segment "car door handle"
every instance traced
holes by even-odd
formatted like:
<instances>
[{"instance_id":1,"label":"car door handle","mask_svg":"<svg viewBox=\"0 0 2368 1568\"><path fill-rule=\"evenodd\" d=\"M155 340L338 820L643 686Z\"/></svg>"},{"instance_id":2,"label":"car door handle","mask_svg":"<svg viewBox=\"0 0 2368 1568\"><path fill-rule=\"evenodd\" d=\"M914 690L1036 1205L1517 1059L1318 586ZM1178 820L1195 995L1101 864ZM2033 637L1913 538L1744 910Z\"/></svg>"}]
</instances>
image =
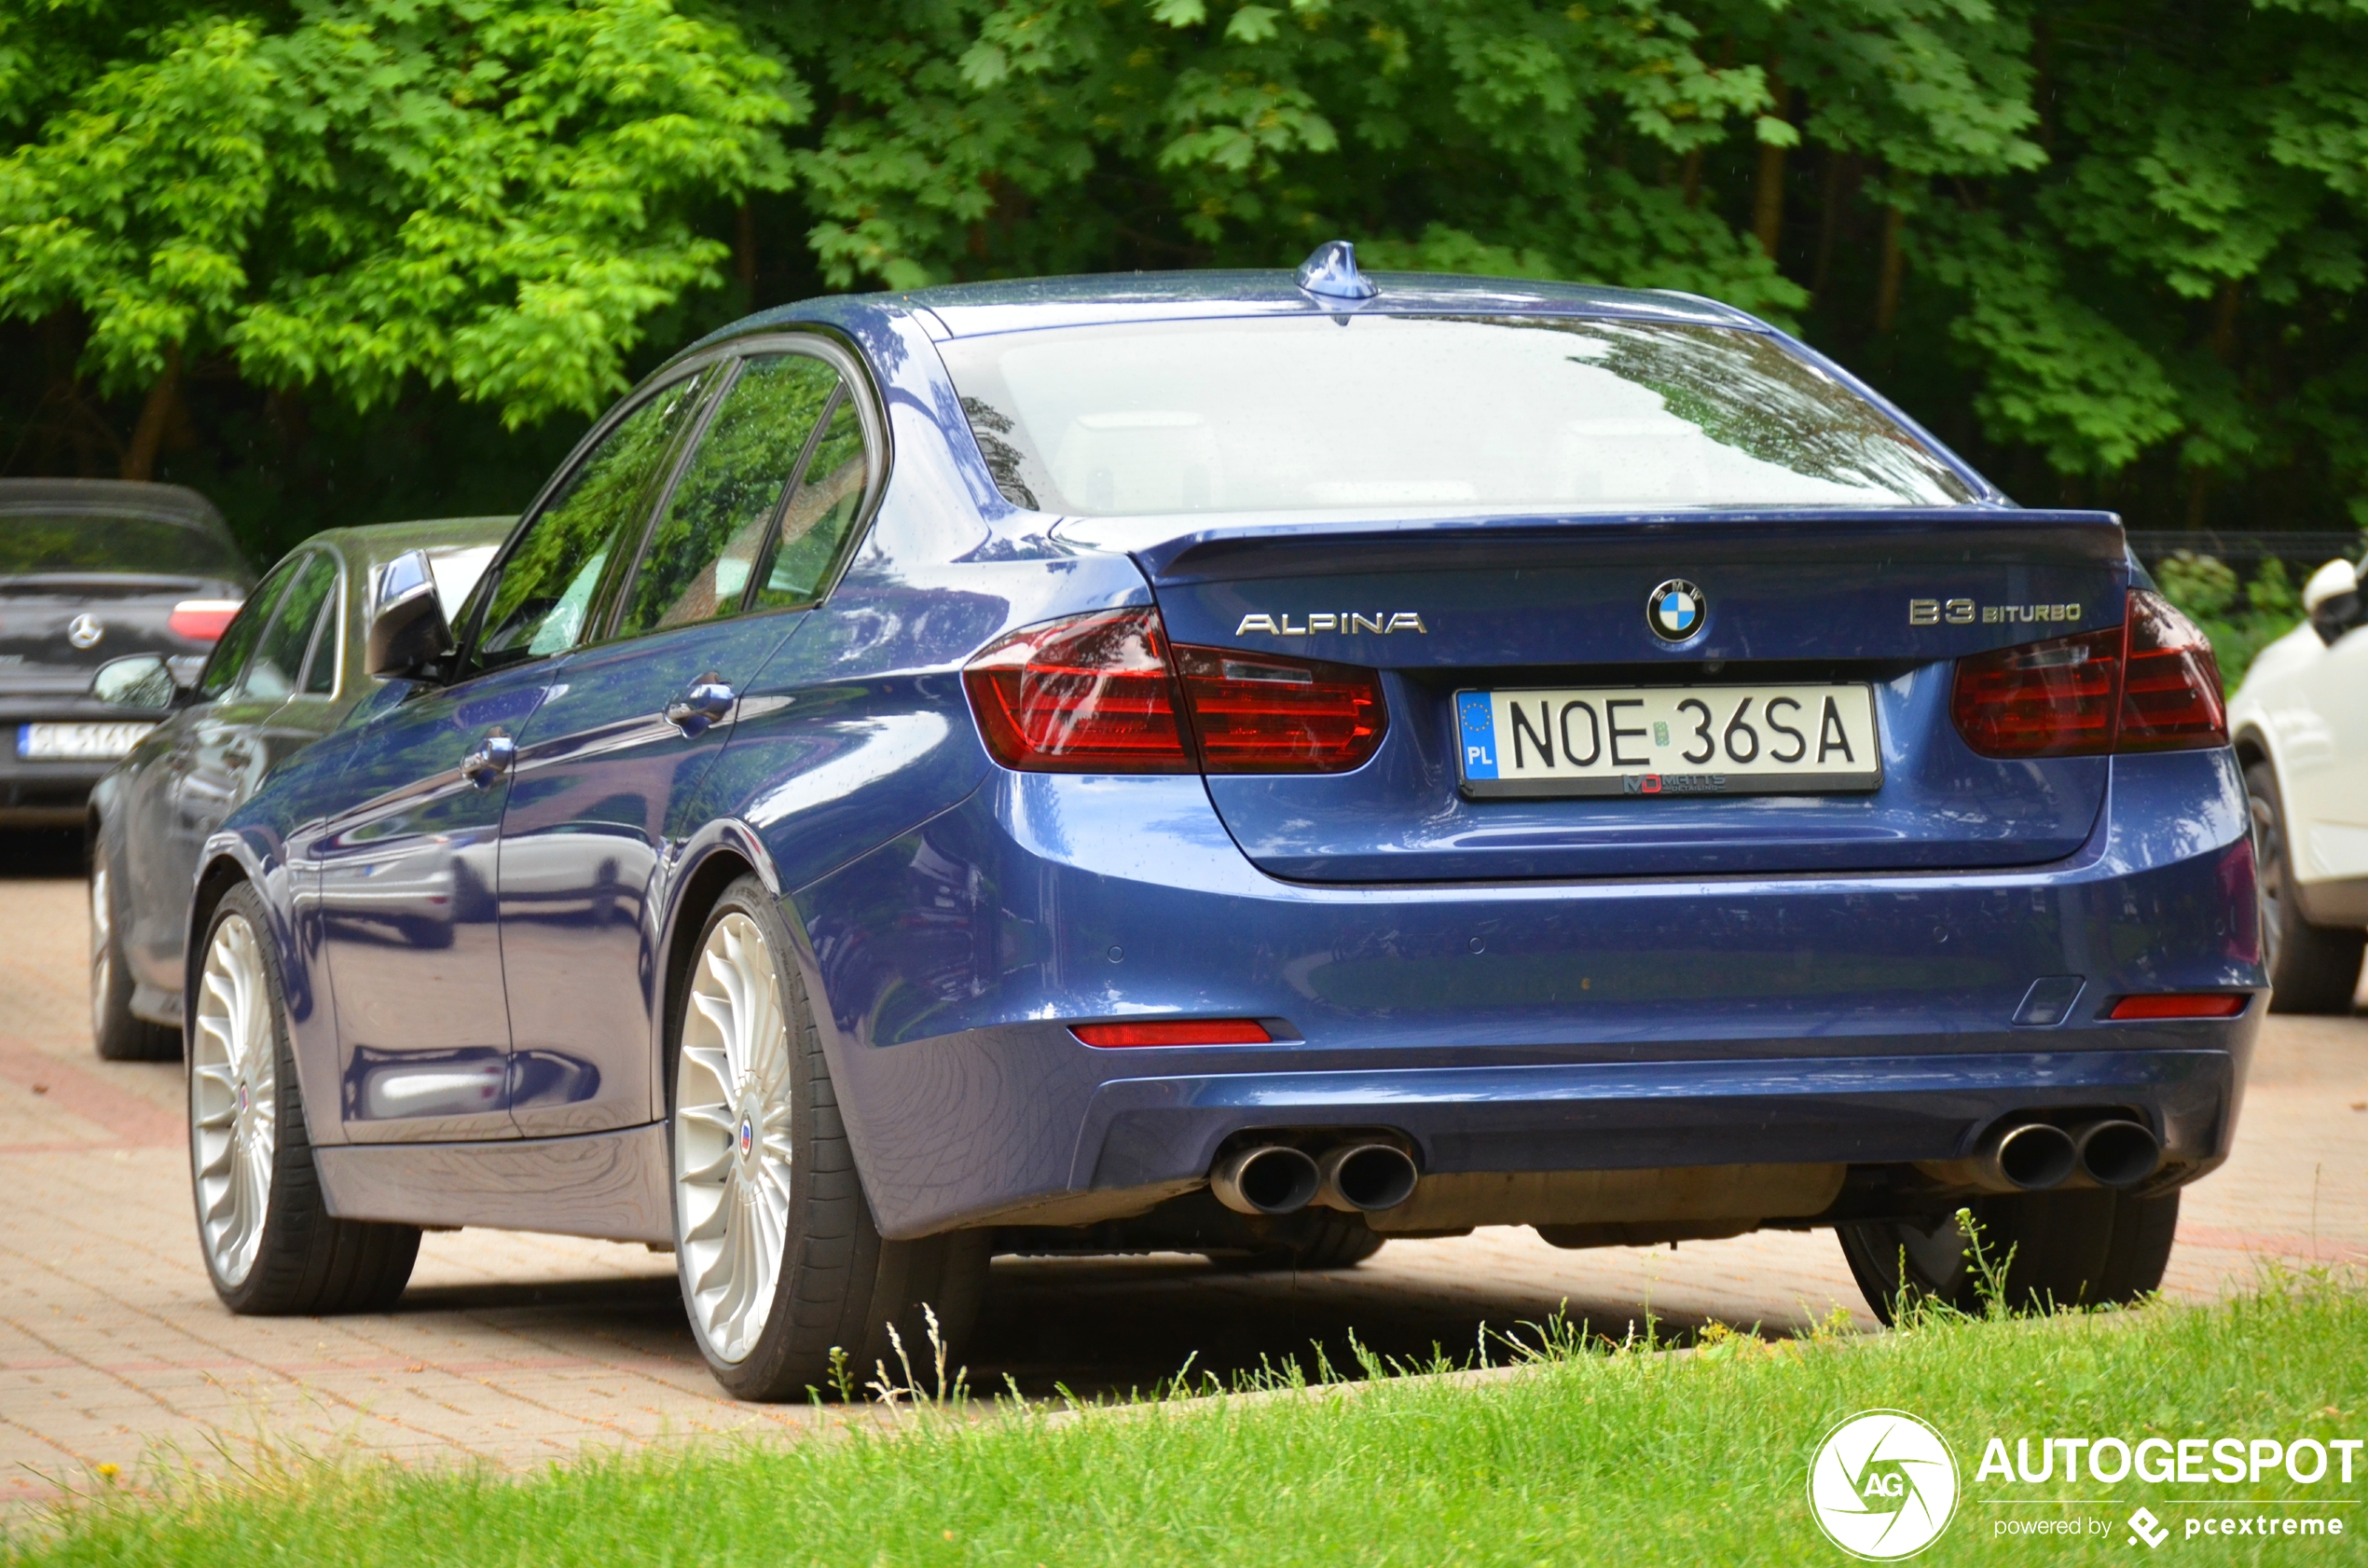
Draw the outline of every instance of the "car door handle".
<instances>
[{"instance_id":1,"label":"car door handle","mask_svg":"<svg viewBox=\"0 0 2368 1568\"><path fill-rule=\"evenodd\" d=\"M508 771L515 760L516 749L516 741L503 731L497 728L487 735L477 749L464 755L459 768L471 784L480 789L488 788Z\"/></svg>"},{"instance_id":2,"label":"car door handle","mask_svg":"<svg viewBox=\"0 0 2368 1568\"><path fill-rule=\"evenodd\" d=\"M664 711L665 719L681 729L686 736L695 736L728 715L737 702L737 693L718 676L712 673L703 677L682 695L668 704Z\"/></svg>"}]
</instances>

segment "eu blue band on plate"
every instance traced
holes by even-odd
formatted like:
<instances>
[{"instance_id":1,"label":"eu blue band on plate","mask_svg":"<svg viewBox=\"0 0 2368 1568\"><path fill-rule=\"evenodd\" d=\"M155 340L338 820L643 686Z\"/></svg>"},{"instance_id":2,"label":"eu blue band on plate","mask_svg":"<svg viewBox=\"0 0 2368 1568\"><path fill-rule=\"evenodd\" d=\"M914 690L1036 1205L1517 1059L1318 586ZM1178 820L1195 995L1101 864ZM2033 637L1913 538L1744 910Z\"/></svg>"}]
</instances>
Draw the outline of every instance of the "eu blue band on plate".
<instances>
[{"instance_id":1,"label":"eu blue band on plate","mask_svg":"<svg viewBox=\"0 0 2368 1568\"><path fill-rule=\"evenodd\" d=\"M1467 779L1494 779L1499 777L1496 760L1492 699L1485 692L1464 692L1457 695L1460 736L1464 750L1463 774Z\"/></svg>"}]
</instances>

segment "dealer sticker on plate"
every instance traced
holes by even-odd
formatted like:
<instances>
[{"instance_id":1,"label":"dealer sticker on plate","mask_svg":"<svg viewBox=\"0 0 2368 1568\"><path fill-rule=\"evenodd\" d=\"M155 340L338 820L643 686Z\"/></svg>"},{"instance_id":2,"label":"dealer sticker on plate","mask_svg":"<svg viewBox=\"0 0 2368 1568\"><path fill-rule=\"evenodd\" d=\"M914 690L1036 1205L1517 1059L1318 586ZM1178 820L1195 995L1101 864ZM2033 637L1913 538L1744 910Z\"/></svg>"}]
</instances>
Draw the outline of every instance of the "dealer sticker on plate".
<instances>
[{"instance_id":1,"label":"dealer sticker on plate","mask_svg":"<svg viewBox=\"0 0 2368 1568\"><path fill-rule=\"evenodd\" d=\"M21 759L31 761L80 761L113 760L124 756L155 726L149 722L29 722L19 725L17 754Z\"/></svg>"},{"instance_id":2,"label":"dealer sticker on plate","mask_svg":"<svg viewBox=\"0 0 2368 1568\"><path fill-rule=\"evenodd\" d=\"M1458 692L1456 698L1462 790L1474 797L1866 792L1880 788L1882 775L1873 693L1866 684L1795 683L1759 686L1637 687Z\"/></svg>"}]
</instances>

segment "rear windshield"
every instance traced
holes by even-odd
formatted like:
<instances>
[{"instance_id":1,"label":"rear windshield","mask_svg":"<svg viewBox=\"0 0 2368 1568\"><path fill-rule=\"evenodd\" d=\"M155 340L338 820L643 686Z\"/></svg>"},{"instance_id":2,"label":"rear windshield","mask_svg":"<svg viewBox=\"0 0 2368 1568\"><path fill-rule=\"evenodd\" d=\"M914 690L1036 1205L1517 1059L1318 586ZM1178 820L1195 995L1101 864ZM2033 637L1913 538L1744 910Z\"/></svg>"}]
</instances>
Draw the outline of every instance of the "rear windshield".
<instances>
[{"instance_id":1,"label":"rear windshield","mask_svg":"<svg viewBox=\"0 0 2368 1568\"><path fill-rule=\"evenodd\" d=\"M243 582L249 574L234 551L213 534L193 527L156 518L125 516L16 515L0 516L0 575L110 572L194 576Z\"/></svg>"},{"instance_id":2,"label":"rear windshield","mask_svg":"<svg viewBox=\"0 0 2368 1568\"><path fill-rule=\"evenodd\" d=\"M1000 489L1018 506L1081 516L1384 507L1526 509L1952 504L1976 499L1962 480L1879 409L1761 333L1723 327L1584 319L1365 315L1068 328L951 340L939 345Z\"/></svg>"}]
</instances>

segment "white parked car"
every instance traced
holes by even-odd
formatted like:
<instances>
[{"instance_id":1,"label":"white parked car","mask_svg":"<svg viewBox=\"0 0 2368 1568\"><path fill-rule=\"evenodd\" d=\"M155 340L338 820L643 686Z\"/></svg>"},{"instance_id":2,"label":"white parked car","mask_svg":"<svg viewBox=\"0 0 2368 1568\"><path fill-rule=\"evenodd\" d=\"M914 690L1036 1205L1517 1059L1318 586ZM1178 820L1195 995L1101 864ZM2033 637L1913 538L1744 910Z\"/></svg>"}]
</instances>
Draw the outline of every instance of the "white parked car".
<instances>
[{"instance_id":1,"label":"white parked car","mask_svg":"<svg viewBox=\"0 0 2368 1568\"><path fill-rule=\"evenodd\" d=\"M2359 981L2368 918L2368 616L2362 615L2359 563L2338 558L2315 571L2304 588L2305 624L2262 652L2230 703L2229 724L2251 796L2267 965L2274 988L2273 1011L2349 1012Z\"/></svg>"}]
</instances>

